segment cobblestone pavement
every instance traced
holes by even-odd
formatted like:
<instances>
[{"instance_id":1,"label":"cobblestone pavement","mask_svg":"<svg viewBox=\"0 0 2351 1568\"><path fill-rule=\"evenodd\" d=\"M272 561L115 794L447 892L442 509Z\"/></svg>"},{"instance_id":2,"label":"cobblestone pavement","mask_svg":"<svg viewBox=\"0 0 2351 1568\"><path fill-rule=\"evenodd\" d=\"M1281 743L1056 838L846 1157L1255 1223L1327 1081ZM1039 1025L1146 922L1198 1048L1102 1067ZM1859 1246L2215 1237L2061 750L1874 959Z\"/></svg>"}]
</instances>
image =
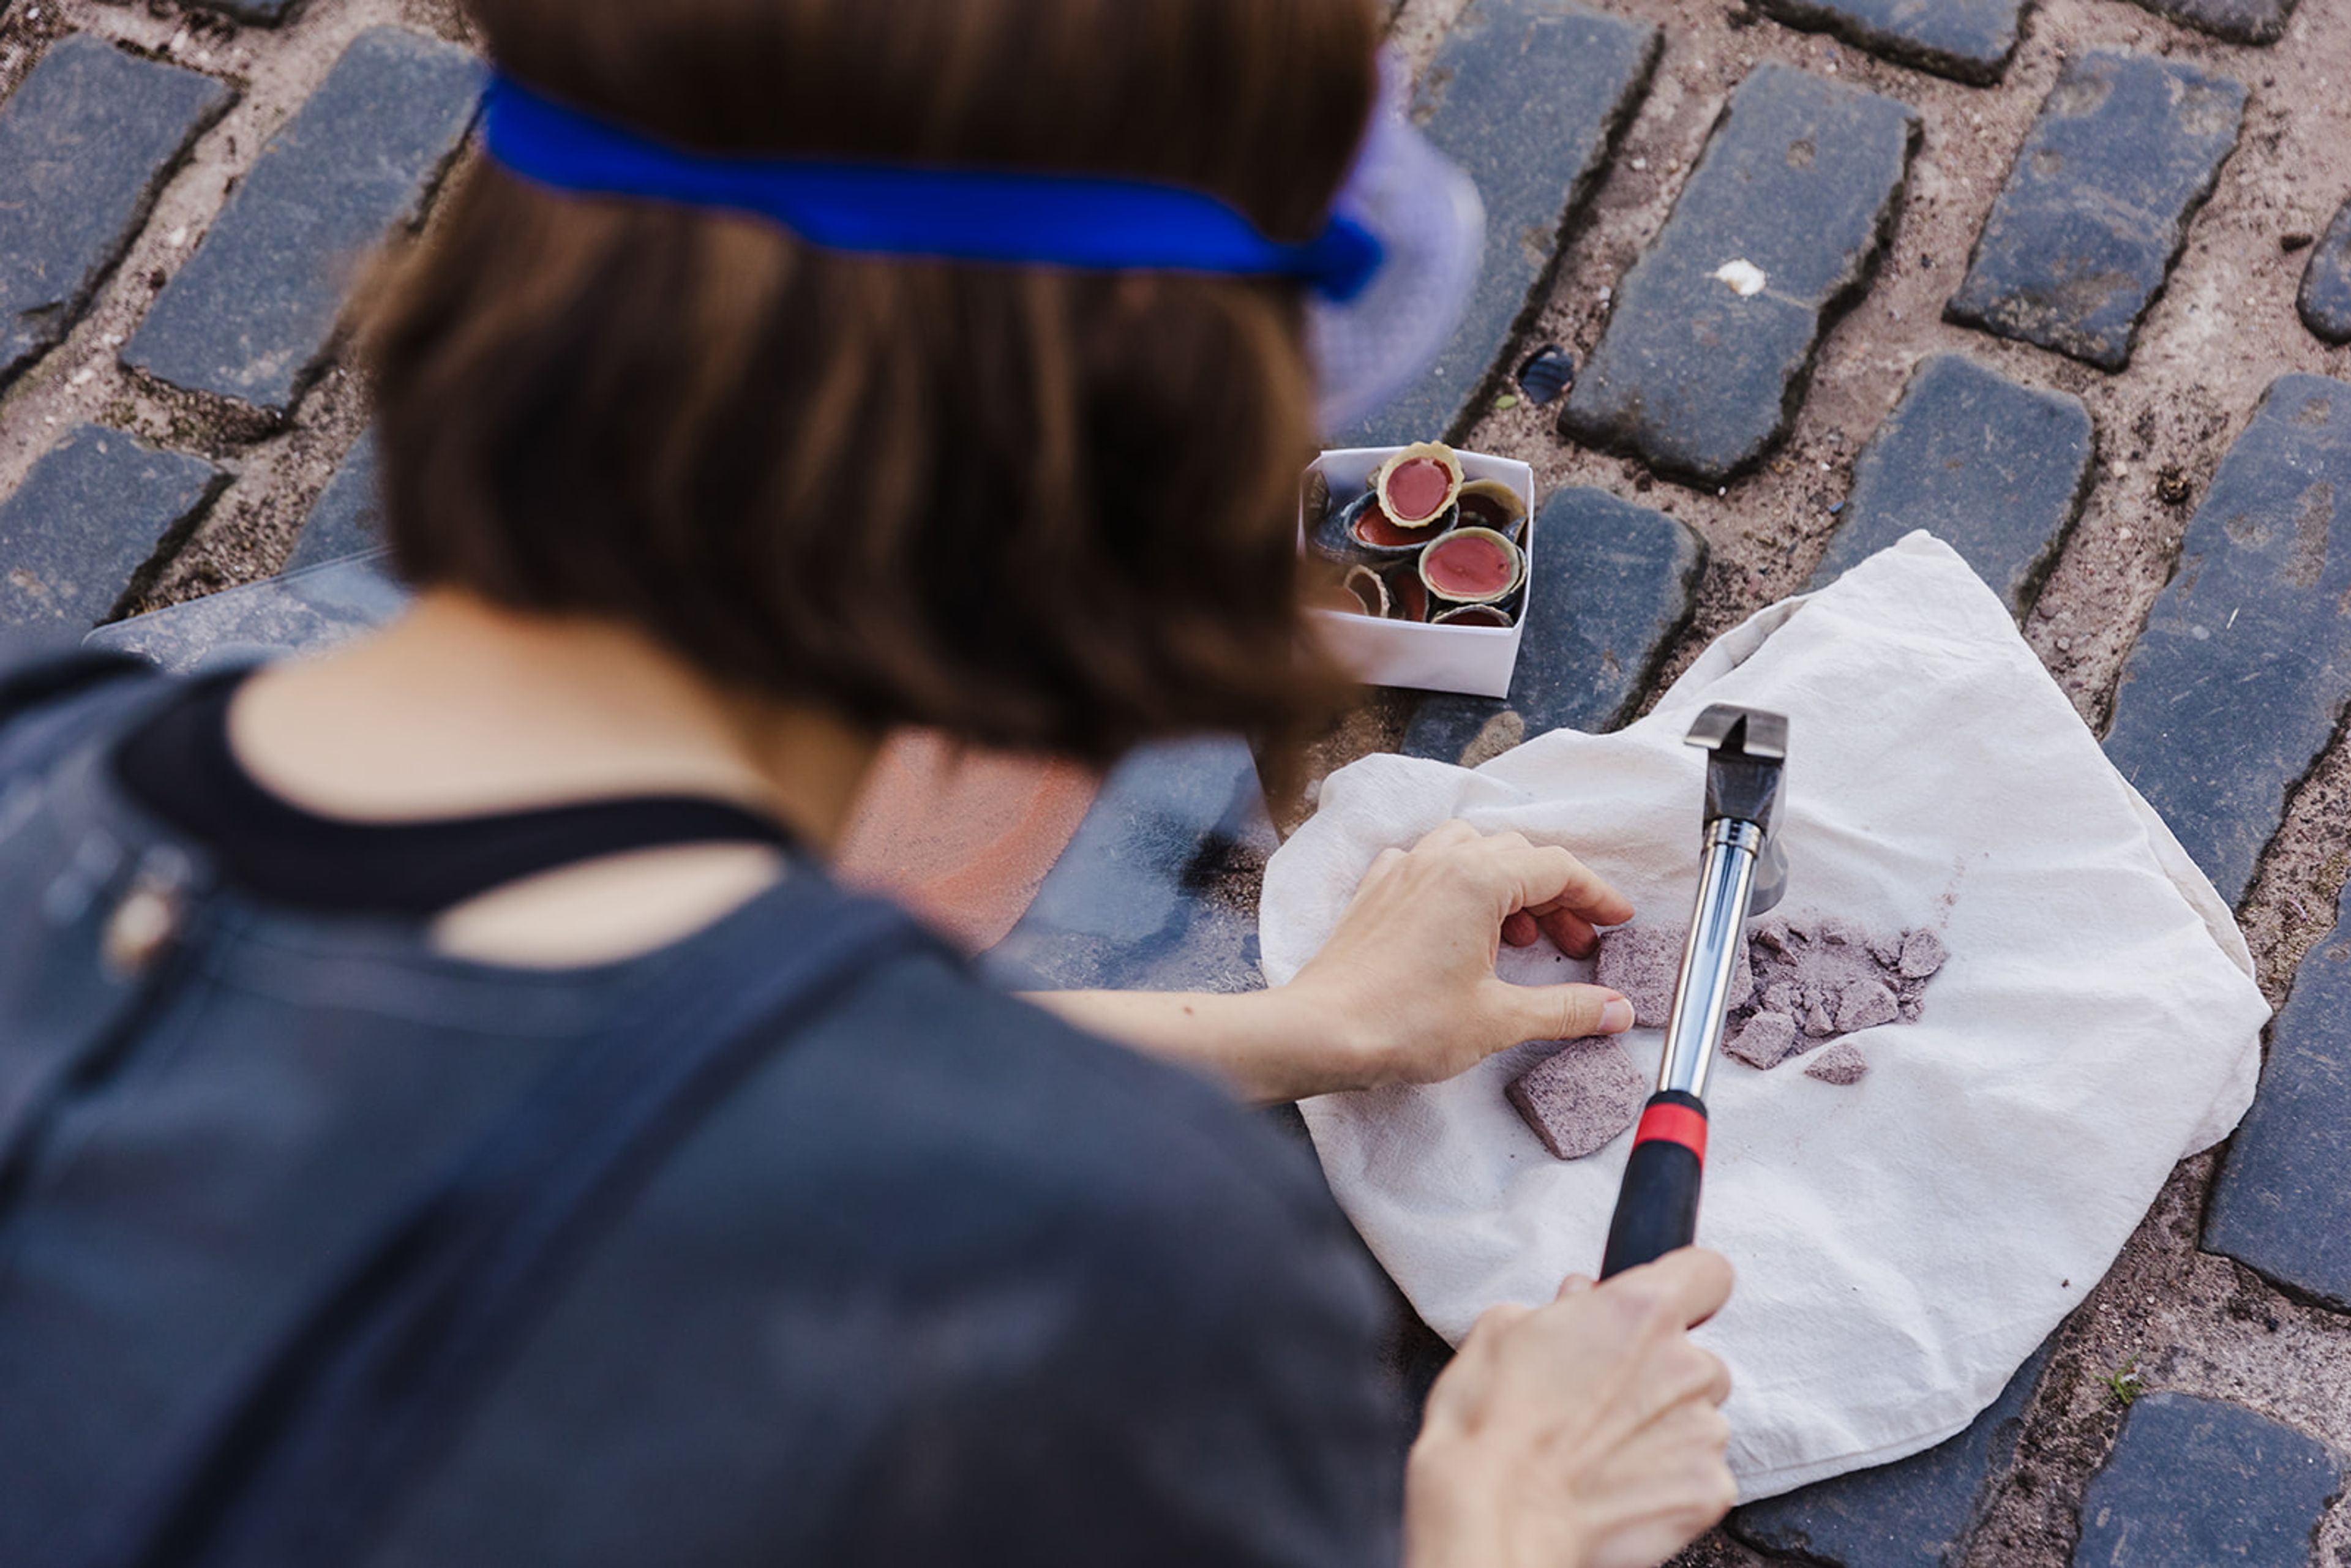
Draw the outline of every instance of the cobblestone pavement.
<instances>
[{"instance_id":1,"label":"cobblestone pavement","mask_svg":"<svg viewBox=\"0 0 2351 1568\"><path fill-rule=\"evenodd\" d=\"M1721 630L1920 525L1948 537L2008 600L2053 675L2239 909L2279 1017L2256 1109L2226 1149L2183 1164L2112 1272L1972 1429L1932 1452L1744 1510L1685 1563L2179 1567L2225 1561L2351 1565L2351 751L2341 737L2351 656L2351 4L2316 0L1398 0L1393 22L1431 133L1476 172L1498 219L1486 288L1436 375L1364 437L1446 436L1535 466L1549 546L1516 686L1502 703L1379 693L1319 748L1318 770L1378 747L1478 761L1546 727L1624 723ZM372 245L432 219L435 196L463 172L478 73L455 11L434 0L0 1L0 627L78 631L181 664L325 641L383 617L400 597L374 563L373 455L336 312ZM1254 984L1253 877L1273 839L1245 750L1207 740L1143 752L1113 773L992 964L1024 983ZM1580 371L1563 396L1539 401L1512 371L1550 343Z\"/></svg>"}]
</instances>

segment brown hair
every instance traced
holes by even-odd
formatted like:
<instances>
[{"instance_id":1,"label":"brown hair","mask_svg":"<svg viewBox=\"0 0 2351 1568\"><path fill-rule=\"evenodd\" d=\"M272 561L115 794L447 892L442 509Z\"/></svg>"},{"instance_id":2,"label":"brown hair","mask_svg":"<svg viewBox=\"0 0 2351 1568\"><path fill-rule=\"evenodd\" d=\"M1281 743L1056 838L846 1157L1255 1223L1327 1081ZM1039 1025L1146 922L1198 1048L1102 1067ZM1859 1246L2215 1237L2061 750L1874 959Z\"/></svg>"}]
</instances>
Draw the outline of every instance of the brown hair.
<instances>
[{"instance_id":1,"label":"brown hair","mask_svg":"<svg viewBox=\"0 0 2351 1568\"><path fill-rule=\"evenodd\" d=\"M630 620L729 687L823 705L864 725L926 724L977 741L1104 759L1139 738L1210 727L1295 733L1327 712L1336 683L1303 632L1294 528L1296 481L1314 434L1297 287L1255 279L993 267L828 254L760 221L648 203L558 196L485 165L457 192L434 239L398 267L371 330L395 558L413 582L463 587L511 608ZM1372 103L1377 22L1364 0L472 0L490 52L507 70L548 95L690 148L1125 173L1207 189L1285 240L1318 230Z\"/></svg>"}]
</instances>

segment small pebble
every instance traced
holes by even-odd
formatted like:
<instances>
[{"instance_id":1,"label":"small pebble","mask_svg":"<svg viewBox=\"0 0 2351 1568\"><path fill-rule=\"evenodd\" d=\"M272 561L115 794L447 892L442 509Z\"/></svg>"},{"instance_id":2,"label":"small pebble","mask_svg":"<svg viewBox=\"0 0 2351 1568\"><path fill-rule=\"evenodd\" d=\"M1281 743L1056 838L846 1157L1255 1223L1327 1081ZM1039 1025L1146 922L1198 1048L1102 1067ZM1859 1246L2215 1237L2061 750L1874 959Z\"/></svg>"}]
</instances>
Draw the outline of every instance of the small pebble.
<instances>
[{"instance_id":1,"label":"small pebble","mask_svg":"<svg viewBox=\"0 0 2351 1568\"><path fill-rule=\"evenodd\" d=\"M1762 1071L1778 1065L1795 1047L1797 1031L1793 1019L1782 1012L1766 1011L1756 1013L1725 1048L1726 1052Z\"/></svg>"},{"instance_id":2,"label":"small pebble","mask_svg":"<svg viewBox=\"0 0 2351 1568\"><path fill-rule=\"evenodd\" d=\"M1518 383L1531 403L1541 407L1555 400L1574 379L1575 362L1560 345L1553 343L1541 348L1521 363L1517 373Z\"/></svg>"},{"instance_id":3,"label":"small pebble","mask_svg":"<svg viewBox=\"0 0 2351 1568\"><path fill-rule=\"evenodd\" d=\"M1584 1157L1608 1144L1633 1124L1648 1095L1649 1082L1614 1039L1596 1038L1572 1041L1511 1082L1504 1092L1553 1156L1565 1160Z\"/></svg>"},{"instance_id":4,"label":"small pebble","mask_svg":"<svg viewBox=\"0 0 2351 1568\"><path fill-rule=\"evenodd\" d=\"M1860 1049L1848 1041L1840 1041L1821 1051L1816 1059L1805 1067L1804 1073L1808 1077L1838 1086L1849 1086L1859 1082L1867 1071L1867 1061Z\"/></svg>"},{"instance_id":5,"label":"small pebble","mask_svg":"<svg viewBox=\"0 0 2351 1568\"><path fill-rule=\"evenodd\" d=\"M1848 988L1841 999L1835 1020L1838 1033L1848 1034L1893 1021L1899 1014L1898 1001L1890 988L1877 982L1866 982Z\"/></svg>"}]
</instances>

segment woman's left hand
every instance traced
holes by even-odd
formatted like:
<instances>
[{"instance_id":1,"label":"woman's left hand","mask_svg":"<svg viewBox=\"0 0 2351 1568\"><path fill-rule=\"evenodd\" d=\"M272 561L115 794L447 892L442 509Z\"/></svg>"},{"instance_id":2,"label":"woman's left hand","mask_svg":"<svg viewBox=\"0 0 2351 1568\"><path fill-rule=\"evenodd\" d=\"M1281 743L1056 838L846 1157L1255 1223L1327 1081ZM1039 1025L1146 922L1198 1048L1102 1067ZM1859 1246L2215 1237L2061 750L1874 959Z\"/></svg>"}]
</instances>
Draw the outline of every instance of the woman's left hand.
<instances>
[{"instance_id":1,"label":"woman's left hand","mask_svg":"<svg viewBox=\"0 0 2351 1568\"><path fill-rule=\"evenodd\" d=\"M1596 950L1596 927L1623 924L1635 915L1628 900L1565 849L1534 844L1519 833L1483 834L1458 820L1433 831L1410 850L1388 849L1374 861L1322 949L1279 992L1303 1028L1311 1019L1333 1031L1332 1073L1346 1087L1440 1082L1520 1041L1616 1033L1632 1026L1632 1007L1619 993L1593 985L1518 986L1500 979L1494 969L1501 944L1525 947L1546 936L1570 956L1587 958Z\"/></svg>"}]
</instances>

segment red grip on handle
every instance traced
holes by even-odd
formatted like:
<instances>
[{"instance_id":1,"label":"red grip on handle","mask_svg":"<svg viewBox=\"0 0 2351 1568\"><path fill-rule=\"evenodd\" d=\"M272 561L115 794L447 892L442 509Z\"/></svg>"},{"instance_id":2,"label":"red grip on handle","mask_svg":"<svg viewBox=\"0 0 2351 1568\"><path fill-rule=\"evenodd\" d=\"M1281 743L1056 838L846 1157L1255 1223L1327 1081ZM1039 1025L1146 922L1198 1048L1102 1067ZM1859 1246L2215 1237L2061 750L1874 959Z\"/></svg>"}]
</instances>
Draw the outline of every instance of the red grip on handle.
<instances>
[{"instance_id":1,"label":"red grip on handle","mask_svg":"<svg viewBox=\"0 0 2351 1568\"><path fill-rule=\"evenodd\" d=\"M1672 1142L1688 1148L1702 1164L1705 1157L1708 1137L1708 1118L1702 1113L1685 1104L1652 1104L1646 1109L1636 1128L1635 1144L1655 1140Z\"/></svg>"}]
</instances>

